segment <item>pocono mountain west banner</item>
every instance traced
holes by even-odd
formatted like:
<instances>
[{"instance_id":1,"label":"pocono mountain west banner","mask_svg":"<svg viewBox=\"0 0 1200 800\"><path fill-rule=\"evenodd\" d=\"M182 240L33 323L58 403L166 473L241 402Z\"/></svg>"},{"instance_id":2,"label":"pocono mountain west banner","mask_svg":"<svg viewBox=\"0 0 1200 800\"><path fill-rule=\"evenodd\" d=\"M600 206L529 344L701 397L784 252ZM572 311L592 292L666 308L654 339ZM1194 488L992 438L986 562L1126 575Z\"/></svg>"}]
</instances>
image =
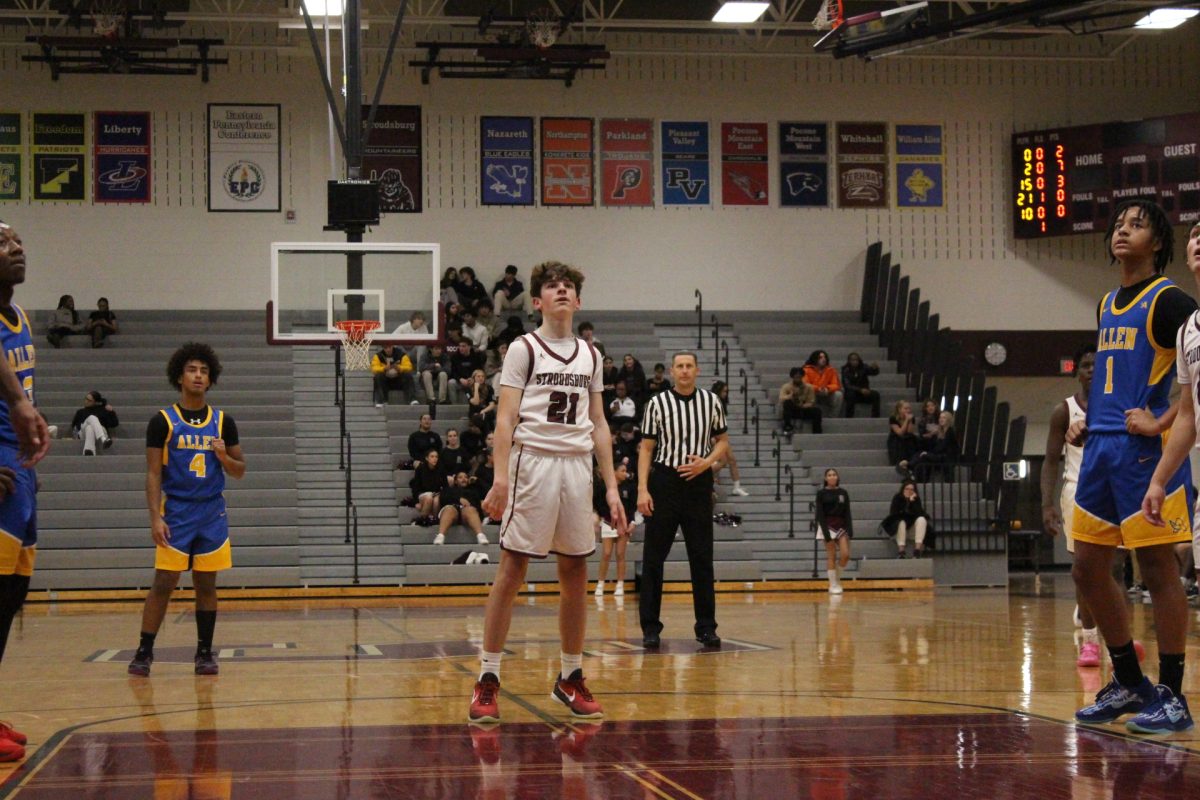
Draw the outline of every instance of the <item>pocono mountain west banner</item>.
<instances>
[{"instance_id":1,"label":"pocono mountain west banner","mask_svg":"<svg viewBox=\"0 0 1200 800\"><path fill-rule=\"evenodd\" d=\"M768 127L766 123L722 123L722 205L727 206L768 206Z\"/></svg>"},{"instance_id":2,"label":"pocono mountain west banner","mask_svg":"<svg viewBox=\"0 0 1200 800\"><path fill-rule=\"evenodd\" d=\"M208 210L214 212L276 212L280 210L281 162L281 141L280 130L281 108L279 104L208 104Z\"/></svg>"},{"instance_id":3,"label":"pocono mountain west banner","mask_svg":"<svg viewBox=\"0 0 1200 800\"><path fill-rule=\"evenodd\" d=\"M541 173L541 202L543 206L589 206L594 204L594 149L593 120L588 118L541 118L541 150L542 154Z\"/></svg>"},{"instance_id":4,"label":"pocono mountain west banner","mask_svg":"<svg viewBox=\"0 0 1200 800\"><path fill-rule=\"evenodd\" d=\"M605 206L653 206L654 201L653 166L654 152L653 133L653 122L648 119L605 119L600 121L601 202Z\"/></svg>"},{"instance_id":5,"label":"pocono mountain west banner","mask_svg":"<svg viewBox=\"0 0 1200 800\"><path fill-rule=\"evenodd\" d=\"M845 123L839 122L836 129L838 189L838 205L842 208L887 208L889 203L887 180L888 173L887 140L887 123Z\"/></svg>"},{"instance_id":6,"label":"pocono mountain west banner","mask_svg":"<svg viewBox=\"0 0 1200 800\"><path fill-rule=\"evenodd\" d=\"M32 123L32 158L31 163L33 200L46 202L63 201L79 202L85 199L87 183L86 176L86 115L81 113L34 113Z\"/></svg>"},{"instance_id":7,"label":"pocono mountain west banner","mask_svg":"<svg viewBox=\"0 0 1200 800\"><path fill-rule=\"evenodd\" d=\"M707 122L695 121L666 121L661 123L663 188L663 205L682 205L707 206L711 201L709 126Z\"/></svg>"},{"instance_id":8,"label":"pocono mountain west banner","mask_svg":"<svg viewBox=\"0 0 1200 800\"><path fill-rule=\"evenodd\" d=\"M529 206L534 204L534 126L532 117L482 117L480 125L480 196L482 205L514 205Z\"/></svg>"},{"instance_id":9,"label":"pocono mountain west banner","mask_svg":"<svg viewBox=\"0 0 1200 800\"><path fill-rule=\"evenodd\" d=\"M942 208L944 204L944 153L943 126L939 124L895 124L894 149L896 164L897 206L904 208Z\"/></svg>"},{"instance_id":10,"label":"pocono mountain west banner","mask_svg":"<svg viewBox=\"0 0 1200 800\"><path fill-rule=\"evenodd\" d=\"M23 198L22 169L24 152L23 141L23 115L19 112L0 112L0 201L18 201Z\"/></svg>"},{"instance_id":11,"label":"pocono mountain west banner","mask_svg":"<svg viewBox=\"0 0 1200 800\"><path fill-rule=\"evenodd\" d=\"M378 110L364 150L362 176L379 184L379 210L383 213L420 213L423 208L422 173L422 134L421 107L409 105L381 105ZM364 107L362 111L364 123L369 115L369 108Z\"/></svg>"},{"instance_id":12,"label":"pocono mountain west banner","mask_svg":"<svg viewBox=\"0 0 1200 800\"><path fill-rule=\"evenodd\" d=\"M94 200L99 203L149 203L151 199L151 120L149 112L96 112L94 119Z\"/></svg>"},{"instance_id":13,"label":"pocono mountain west banner","mask_svg":"<svg viewBox=\"0 0 1200 800\"><path fill-rule=\"evenodd\" d=\"M829 159L828 122L779 122L779 166L781 207L828 207L830 200L828 183L829 173Z\"/></svg>"}]
</instances>

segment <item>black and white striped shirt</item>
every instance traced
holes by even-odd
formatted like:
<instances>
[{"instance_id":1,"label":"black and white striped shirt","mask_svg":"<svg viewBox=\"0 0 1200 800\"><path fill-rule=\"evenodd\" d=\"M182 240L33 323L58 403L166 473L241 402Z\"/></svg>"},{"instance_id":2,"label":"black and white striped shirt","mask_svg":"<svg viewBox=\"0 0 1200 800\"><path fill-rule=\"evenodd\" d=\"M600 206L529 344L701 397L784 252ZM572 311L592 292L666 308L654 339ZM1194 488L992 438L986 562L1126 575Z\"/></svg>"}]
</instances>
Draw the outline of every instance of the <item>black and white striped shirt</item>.
<instances>
[{"instance_id":1,"label":"black and white striped shirt","mask_svg":"<svg viewBox=\"0 0 1200 800\"><path fill-rule=\"evenodd\" d=\"M657 442L652 462L672 468L680 466L690 454L706 457L713 448L713 439L727 431L723 405L713 392L697 388L691 395L683 396L673 389L656 394L646 404L642 426L642 435Z\"/></svg>"}]
</instances>

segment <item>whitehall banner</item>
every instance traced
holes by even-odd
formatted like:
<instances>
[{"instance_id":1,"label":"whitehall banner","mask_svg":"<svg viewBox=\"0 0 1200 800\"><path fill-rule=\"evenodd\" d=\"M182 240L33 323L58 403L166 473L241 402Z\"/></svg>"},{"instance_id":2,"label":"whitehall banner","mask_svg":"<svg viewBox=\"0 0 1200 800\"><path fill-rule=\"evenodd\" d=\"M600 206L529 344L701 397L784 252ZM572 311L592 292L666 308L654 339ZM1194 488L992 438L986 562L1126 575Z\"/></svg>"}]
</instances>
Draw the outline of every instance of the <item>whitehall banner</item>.
<instances>
[{"instance_id":1,"label":"whitehall banner","mask_svg":"<svg viewBox=\"0 0 1200 800\"><path fill-rule=\"evenodd\" d=\"M838 203L840 208L885 208L889 206L887 151L887 123L848 123L838 122L836 135L837 147Z\"/></svg>"},{"instance_id":2,"label":"whitehall banner","mask_svg":"<svg viewBox=\"0 0 1200 800\"><path fill-rule=\"evenodd\" d=\"M781 207L828 207L830 202L829 185L829 157L828 122L780 122L779 127L779 167Z\"/></svg>"},{"instance_id":3,"label":"whitehall banner","mask_svg":"<svg viewBox=\"0 0 1200 800\"><path fill-rule=\"evenodd\" d=\"M208 104L208 210L215 212L278 212L281 206L281 143L280 128L281 106L277 104Z\"/></svg>"},{"instance_id":4,"label":"whitehall banner","mask_svg":"<svg viewBox=\"0 0 1200 800\"><path fill-rule=\"evenodd\" d=\"M653 181L654 167L653 122L648 119L605 119L600 122L601 203L606 206L654 206L654 186Z\"/></svg>"},{"instance_id":5,"label":"whitehall banner","mask_svg":"<svg viewBox=\"0 0 1200 800\"><path fill-rule=\"evenodd\" d=\"M86 115L81 113L34 113L32 124L32 200L45 202L64 201L79 202L85 200L87 183L86 176Z\"/></svg>"},{"instance_id":6,"label":"whitehall banner","mask_svg":"<svg viewBox=\"0 0 1200 800\"><path fill-rule=\"evenodd\" d=\"M93 158L94 198L97 203L149 203L151 199L151 115L147 112L96 112L94 116L94 153Z\"/></svg>"},{"instance_id":7,"label":"whitehall banner","mask_svg":"<svg viewBox=\"0 0 1200 800\"><path fill-rule=\"evenodd\" d=\"M709 205L711 201L709 126L707 122L693 121L661 122L663 187L663 205Z\"/></svg>"},{"instance_id":8,"label":"whitehall banner","mask_svg":"<svg viewBox=\"0 0 1200 800\"><path fill-rule=\"evenodd\" d=\"M514 205L529 206L534 204L534 126L532 117L482 117L480 125L480 196L482 205Z\"/></svg>"},{"instance_id":9,"label":"whitehall banner","mask_svg":"<svg viewBox=\"0 0 1200 800\"><path fill-rule=\"evenodd\" d=\"M378 109L364 151L362 174L364 178L378 182L381 213L420 213L423 208L422 173L422 132L421 107L409 105L381 105ZM370 111L364 106L362 112L364 123Z\"/></svg>"},{"instance_id":10,"label":"whitehall banner","mask_svg":"<svg viewBox=\"0 0 1200 800\"><path fill-rule=\"evenodd\" d=\"M593 120L588 118L541 118L541 202L543 206L589 206L594 204L594 149Z\"/></svg>"},{"instance_id":11,"label":"whitehall banner","mask_svg":"<svg viewBox=\"0 0 1200 800\"><path fill-rule=\"evenodd\" d=\"M727 206L768 206L768 128L766 123L722 123L722 205Z\"/></svg>"},{"instance_id":12,"label":"whitehall banner","mask_svg":"<svg viewBox=\"0 0 1200 800\"><path fill-rule=\"evenodd\" d=\"M23 143L23 115L19 112L0 112L0 201L20 201L23 197L23 189L22 185L24 148Z\"/></svg>"}]
</instances>

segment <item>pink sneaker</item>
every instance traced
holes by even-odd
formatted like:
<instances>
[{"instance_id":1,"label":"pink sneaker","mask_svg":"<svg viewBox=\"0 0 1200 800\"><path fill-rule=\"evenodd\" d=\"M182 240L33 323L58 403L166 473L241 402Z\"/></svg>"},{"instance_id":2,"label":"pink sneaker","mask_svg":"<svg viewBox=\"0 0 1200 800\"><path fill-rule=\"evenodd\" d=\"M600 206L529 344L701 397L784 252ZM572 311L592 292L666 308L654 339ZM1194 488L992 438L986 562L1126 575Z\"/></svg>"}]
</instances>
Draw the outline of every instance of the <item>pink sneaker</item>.
<instances>
[{"instance_id":1,"label":"pink sneaker","mask_svg":"<svg viewBox=\"0 0 1200 800\"><path fill-rule=\"evenodd\" d=\"M1101 664L1101 656L1099 644L1095 642L1086 642L1081 645L1078 657L1076 662L1078 667L1099 667Z\"/></svg>"}]
</instances>

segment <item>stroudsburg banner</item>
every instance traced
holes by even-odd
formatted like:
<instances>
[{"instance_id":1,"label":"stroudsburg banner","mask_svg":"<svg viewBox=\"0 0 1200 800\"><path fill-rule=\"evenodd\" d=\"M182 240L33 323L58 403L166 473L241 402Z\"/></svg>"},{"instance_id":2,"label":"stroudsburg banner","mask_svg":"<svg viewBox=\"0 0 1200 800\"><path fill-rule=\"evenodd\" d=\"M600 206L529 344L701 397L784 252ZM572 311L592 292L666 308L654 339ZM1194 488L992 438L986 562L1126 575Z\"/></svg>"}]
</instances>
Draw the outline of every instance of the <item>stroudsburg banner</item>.
<instances>
[{"instance_id":1,"label":"stroudsburg banner","mask_svg":"<svg viewBox=\"0 0 1200 800\"><path fill-rule=\"evenodd\" d=\"M409 105L380 105L364 149L362 176L379 184L380 212L385 213L420 213L423 208L422 173L423 175L421 107ZM364 123L369 115L369 108L362 109Z\"/></svg>"}]
</instances>

